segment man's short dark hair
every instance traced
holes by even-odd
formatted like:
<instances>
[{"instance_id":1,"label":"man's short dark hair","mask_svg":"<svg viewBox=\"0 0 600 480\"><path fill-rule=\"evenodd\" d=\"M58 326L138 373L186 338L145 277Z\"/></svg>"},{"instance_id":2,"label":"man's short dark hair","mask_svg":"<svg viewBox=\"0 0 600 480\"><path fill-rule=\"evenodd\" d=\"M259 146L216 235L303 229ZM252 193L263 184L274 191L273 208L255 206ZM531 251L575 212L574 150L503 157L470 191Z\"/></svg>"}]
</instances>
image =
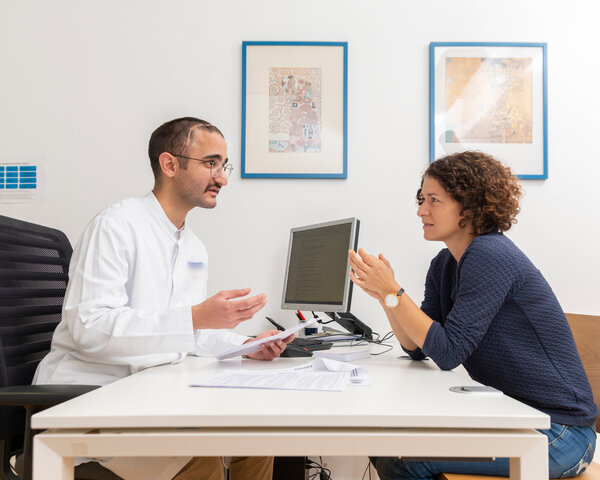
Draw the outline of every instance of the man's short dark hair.
<instances>
[{"instance_id":1,"label":"man's short dark hair","mask_svg":"<svg viewBox=\"0 0 600 480\"><path fill-rule=\"evenodd\" d=\"M187 149L189 144L193 138L196 129L201 129L206 131L218 133L222 137L224 136L219 129L207 121L192 117L182 117L165 123L156 129L152 134L150 138L148 152L152 170L156 181L160 178L161 168L159 162L159 157L164 151L175 155L187 155ZM187 165L186 159L181 159L183 168Z\"/></svg>"}]
</instances>

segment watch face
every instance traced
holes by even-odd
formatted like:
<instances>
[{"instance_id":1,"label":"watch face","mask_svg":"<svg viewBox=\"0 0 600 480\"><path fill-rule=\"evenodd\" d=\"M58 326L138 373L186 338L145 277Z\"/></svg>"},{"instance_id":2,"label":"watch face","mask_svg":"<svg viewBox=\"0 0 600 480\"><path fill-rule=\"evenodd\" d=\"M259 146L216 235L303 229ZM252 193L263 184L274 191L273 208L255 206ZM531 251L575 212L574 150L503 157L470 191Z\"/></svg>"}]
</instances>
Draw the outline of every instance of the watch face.
<instances>
[{"instance_id":1,"label":"watch face","mask_svg":"<svg viewBox=\"0 0 600 480\"><path fill-rule=\"evenodd\" d=\"M386 295L385 300L384 299L386 306L387 306L392 308L397 306L399 302L397 297L396 294L390 294Z\"/></svg>"}]
</instances>

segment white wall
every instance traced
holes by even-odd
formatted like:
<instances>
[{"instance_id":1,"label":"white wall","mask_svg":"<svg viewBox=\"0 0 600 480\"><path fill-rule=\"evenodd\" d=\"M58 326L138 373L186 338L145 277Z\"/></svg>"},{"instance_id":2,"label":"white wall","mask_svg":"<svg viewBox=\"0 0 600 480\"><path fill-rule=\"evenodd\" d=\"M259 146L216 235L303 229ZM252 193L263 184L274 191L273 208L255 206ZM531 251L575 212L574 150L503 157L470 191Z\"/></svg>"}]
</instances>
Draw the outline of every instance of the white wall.
<instances>
[{"instance_id":1,"label":"white wall","mask_svg":"<svg viewBox=\"0 0 600 480\"><path fill-rule=\"evenodd\" d=\"M596 22L600 12L598 2L575 1L565 2L455 0L375 1L344 0L285 2L271 0L249 1L86 1L0 0L0 160L45 157L48 171L46 199L43 204L0 205L0 213L62 228L74 243L91 216L112 202L148 191L153 183L146 155L148 136L163 121L188 114L205 118L220 126L228 140L230 157L237 170L227 188L221 193L217 210L192 212L189 223L207 245L211 254L210 291L249 285L271 297L264 312L290 324L295 317L279 309L288 230L294 226L355 215L362 220L360 244L371 252L383 251L392 261L402 286L419 302L427 263L441 245L423 242L413 196L428 159L428 45L430 41L531 41L548 42L549 114L549 180L523 182L526 193L519 224L509 233L544 273L567 311L592 314L600 313L600 255L597 243L600 225L597 189L600 165L595 136L600 132ZM349 178L345 180L242 180L239 176L241 105L241 42L245 40L349 41ZM352 311L379 331L388 331L387 323L370 298L357 291ZM258 318L240 329L249 333L268 325Z\"/></svg>"},{"instance_id":2,"label":"white wall","mask_svg":"<svg viewBox=\"0 0 600 480\"><path fill-rule=\"evenodd\" d=\"M545 274L566 311L600 315L600 205L598 201L599 155L596 146L600 107L597 21L600 16L599 2L575 0L569 2L526 0L485 1L477 0L305 0L301 2L274 0L235 1L63 0L0 0L0 160L45 157L48 171L46 200L43 204L0 205L1 214L58 227L75 242L91 217L110 203L147 192L153 183L146 155L148 136L162 122L183 115L199 116L218 124L228 139L230 159L237 169L228 187L222 191L216 210L192 212L189 223L208 246L211 257L210 291L248 286L271 297L264 313L289 325L295 320L291 312L280 312L279 305L289 227L356 215L362 222L360 244L369 251L384 252L392 261L399 281L417 302L421 299L426 265L441 245L424 243L415 210L414 192L428 161L428 45L430 41L507 41L548 42L549 122L549 180L523 182L526 193L519 224L509 233ZM349 178L345 180L241 180L239 176L241 105L241 42L245 40L349 41ZM380 332L389 330L385 318L367 295L355 291L353 312ZM255 332L269 326L260 316L242 327L242 332Z\"/></svg>"}]
</instances>

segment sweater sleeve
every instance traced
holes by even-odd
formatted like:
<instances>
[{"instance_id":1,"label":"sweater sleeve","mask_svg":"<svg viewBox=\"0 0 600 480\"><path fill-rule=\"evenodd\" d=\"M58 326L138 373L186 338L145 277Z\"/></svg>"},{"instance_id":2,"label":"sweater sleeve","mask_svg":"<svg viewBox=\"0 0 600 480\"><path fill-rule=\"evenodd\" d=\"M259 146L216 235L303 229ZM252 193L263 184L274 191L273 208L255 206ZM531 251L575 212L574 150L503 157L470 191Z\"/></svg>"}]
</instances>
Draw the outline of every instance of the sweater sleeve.
<instances>
[{"instance_id":1,"label":"sweater sleeve","mask_svg":"<svg viewBox=\"0 0 600 480\"><path fill-rule=\"evenodd\" d=\"M434 272L440 271L438 264L440 256L436 256L432 261L426 277L424 298L421 305L421 309L433 320L440 323L442 315L441 310L440 292L435 280L436 276Z\"/></svg>"},{"instance_id":2,"label":"sweater sleeve","mask_svg":"<svg viewBox=\"0 0 600 480\"><path fill-rule=\"evenodd\" d=\"M436 256L431 263L426 277L424 298L421 305L421 310L429 316L434 322L439 322L441 317L441 309L440 294L438 286L436 285L434 272L438 270L439 256ZM427 357L420 348L410 351L402 346L403 350L414 360L421 360Z\"/></svg>"},{"instance_id":3,"label":"sweater sleeve","mask_svg":"<svg viewBox=\"0 0 600 480\"><path fill-rule=\"evenodd\" d=\"M485 335L492 321L503 306L511 290L519 280L518 262L511 252L496 248L494 243L474 240L463 256L458 266L457 282L454 303L443 324L438 322L432 324L427 334L422 350L428 356L442 369L449 370L461 364L470 357Z\"/></svg>"}]
</instances>

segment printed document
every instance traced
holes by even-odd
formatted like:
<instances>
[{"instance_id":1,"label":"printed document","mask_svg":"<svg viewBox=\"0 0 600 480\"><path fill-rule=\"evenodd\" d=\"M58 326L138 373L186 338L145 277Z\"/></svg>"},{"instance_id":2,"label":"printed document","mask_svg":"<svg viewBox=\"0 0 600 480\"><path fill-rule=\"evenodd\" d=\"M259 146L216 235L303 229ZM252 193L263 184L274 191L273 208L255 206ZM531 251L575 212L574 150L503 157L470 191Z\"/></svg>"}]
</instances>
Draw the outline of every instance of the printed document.
<instances>
[{"instance_id":1,"label":"printed document","mask_svg":"<svg viewBox=\"0 0 600 480\"><path fill-rule=\"evenodd\" d=\"M341 391L348 385L371 385L367 370L359 366L328 359L315 359L309 363L291 368L259 371L238 369L234 370L226 370L221 374L191 386L196 387L275 389L294 390Z\"/></svg>"},{"instance_id":2,"label":"printed document","mask_svg":"<svg viewBox=\"0 0 600 480\"><path fill-rule=\"evenodd\" d=\"M274 335L254 341L243 344L215 355L218 360L223 360L253 353L259 350L263 344L280 339L286 338L297 331L301 329L316 323L317 319L312 319L296 325Z\"/></svg>"}]
</instances>

